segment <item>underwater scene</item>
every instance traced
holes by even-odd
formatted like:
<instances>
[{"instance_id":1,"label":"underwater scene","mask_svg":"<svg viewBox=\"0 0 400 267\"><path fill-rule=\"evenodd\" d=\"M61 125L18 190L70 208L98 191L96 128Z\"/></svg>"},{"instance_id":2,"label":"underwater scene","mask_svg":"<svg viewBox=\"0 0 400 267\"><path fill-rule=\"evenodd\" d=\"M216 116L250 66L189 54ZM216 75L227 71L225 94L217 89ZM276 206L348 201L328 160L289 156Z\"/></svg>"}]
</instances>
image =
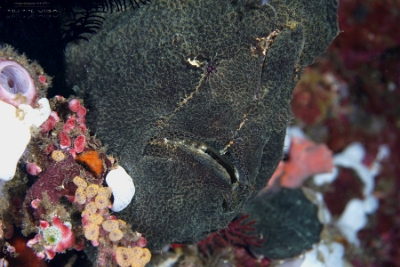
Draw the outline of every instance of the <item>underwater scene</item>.
<instances>
[{"instance_id":1,"label":"underwater scene","mask_svg":"<svg viewBox=\"0 0 400 267\"><path fill-rule=\"evenodd\" d=\"M400 267L400 75L400 1L394 0L0 0L0 267Z\"/></svg>"}]
</instances>

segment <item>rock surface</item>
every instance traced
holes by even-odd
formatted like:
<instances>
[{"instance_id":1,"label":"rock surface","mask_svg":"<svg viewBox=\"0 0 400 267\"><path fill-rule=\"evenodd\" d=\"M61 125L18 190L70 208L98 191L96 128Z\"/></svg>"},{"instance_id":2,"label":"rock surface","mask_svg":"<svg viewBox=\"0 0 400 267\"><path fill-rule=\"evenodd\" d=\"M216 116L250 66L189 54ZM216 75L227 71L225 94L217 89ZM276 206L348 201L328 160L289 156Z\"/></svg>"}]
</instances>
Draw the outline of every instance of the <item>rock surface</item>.
<instances>
[{"instance_id":1,"label":"rock surface","mask_svg":"<svg viewBox=\"0 0 400 267\"><path fill-rule=\"evenodd\" d=\"M150 248L157 249L172 242L193 243L213 232L226 226L256 192L265 185L281 158L286 126L291 115L289 103L293 89L304 66L313 62L315 56L323 52L338 32L335 0L268 1L267 5L261 6L258 1L204 1L159 0L151 2L137 10L107 15L103 29L88 42L70 44L67 50L67 78L70 85L75 87L89 109L88 126L107 146L134 180L136 193L130 205L118 215L146 237Z\"/></svg>"}]
</instances>

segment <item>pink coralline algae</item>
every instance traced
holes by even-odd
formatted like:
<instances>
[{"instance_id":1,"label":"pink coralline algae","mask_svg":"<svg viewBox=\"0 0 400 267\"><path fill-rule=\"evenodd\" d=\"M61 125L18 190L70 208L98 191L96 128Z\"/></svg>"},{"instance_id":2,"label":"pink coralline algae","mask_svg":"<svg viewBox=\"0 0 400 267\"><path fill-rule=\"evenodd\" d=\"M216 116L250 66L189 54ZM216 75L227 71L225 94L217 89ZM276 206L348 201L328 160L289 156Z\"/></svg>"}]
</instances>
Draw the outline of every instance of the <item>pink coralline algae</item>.
<instances>
[{"instance_id":1,"label":"pink coralline algae","mask_svg":"<svg viewBox=\"0 0 400 267\"><path fill-rule=\"evenodd\" d=\"M298 137L292 137L288 161L281 161L277 169L267 185L272 186L277 181L279 180L280 186L288 188L296 188L301 186L306 179L313 175L332 171L334 166L333 163L333 158L332 151L324 144L317 144L304 138Z\"/></svg>"},{"instance_id":2,"label":"pink coralline algae","mask_svg":"<svg viewBox=\"0 0 400 267\"><path fill-rule=\"evenodd\" d=\"M58 161L50 160L46 165L46 170L39 174L39 179L32 186L29 190L27 194L26 201L27 204L34 199L43 199L43 193L46 192L48 196L50 202L54 204L58 203L61 197L66 196L73 195L75 190L73 185L72 180L76 175L85 174L85 177L91 177L90 173L86 171L84 167L75 162L75 161L71 155L67 155L62 161Z\"/></svg>"},{"instance_id":3,"label":"pink coralline algae","mask_svg":"<svg viewBox=\"0 0 400 267\"><path fill-rule=\"evenodd\" d=\"M60 252L64 252L75 245L75 236L71 229L71 225L67 223L63 223L59 217L55 216L52 219L52 226L46 221L40 221L40 229L38 234L32 239L27 242L27 246L31 247L35 247L36 253L39 258L43 258L45 257L50 260L54 258L55 254ZM80 248L83 249L83 247Z\"/></svg>"}]
</instances>

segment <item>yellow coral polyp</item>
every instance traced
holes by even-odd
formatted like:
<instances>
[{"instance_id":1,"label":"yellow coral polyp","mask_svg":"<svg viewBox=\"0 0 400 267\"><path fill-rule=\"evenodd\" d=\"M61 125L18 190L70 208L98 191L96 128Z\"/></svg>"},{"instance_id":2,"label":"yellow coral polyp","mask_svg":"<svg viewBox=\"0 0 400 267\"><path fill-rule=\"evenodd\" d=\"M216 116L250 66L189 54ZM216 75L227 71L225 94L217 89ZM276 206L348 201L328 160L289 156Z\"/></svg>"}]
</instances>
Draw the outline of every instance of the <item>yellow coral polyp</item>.
<instances>
[{"instance_id":1,"label":"yellow coral polyp","mask_svg":"<svg viewBox=\"0 0 400 267\"><path fill-rule=\"evenodd\" d=\"M65 154L60 150L54 150L51 155L51 156L54 161L59 162L65 159Z\"/></svg>"},{"instance_id":2,"label":"yellow coral polyp","mask_svg":"<svg viewBox=\"0 0 400 267\"><path fill-rule=\"evenodd\" d=\"M98 240L99 232L99 226L95 224L91 223L89 225L85 226L84 231L85 238L92 241L96 241Z\"/></svg>"},{"instance_id":3,"label":"yellow coral polyp","mask_svg":"<svg viewBox=\"0 0 400 267\"><path fill-rule=\"evenodd\" d=\"M103 187L99 188L99 189L97 193L98 196L103 196L107 198L110 198L111 196L112 191L110 187Z\"/></svg>"},{"instance_id":4,"label":"yellow coral polyp","mask_svg":"<svg viewBox=\"0 0 400 267\"><path fill-rule=\"evenodd\" d=\"M104 220L102 216L99 214L92 214L88 216L88 221L91 223L98 225L102 224L103 220Z\"/></svg>"},{"instance_id":5,"label":"yellow coral polyp","mask_svg":"<svg viewBox=\"0 0 400 267\"><path fill-rule=\"evenodd\" d=\"M97 210L97 206L96 206L95 202L90 202L86 204L85 207L84 212L83 210L82 216L87 215L85 214L90 215L95 214Z\"/></svg>"},{"instance_id":6,"label":"yellow coral polyp","mask_svg":"<svg viewBox=\"0 0 400 267\"><path fill-rule=\"evenodd\" d=\"M77 202L79 204L85 204L86 202L86 194L85 190L81 187L78 187L75 193L75 202Z\"/></svg>"},{"instance_id":7,"label":"yellow coral polyp","mask_svg":"<svg viewBox=\"0 0 400 267\"><path fill-rule=\"evenodd\" d=\"M107 220L102 223L102 228L106 231L111 232L111 231L119 229L119 222L116 220Z\"/></svg>"},{"instance_id":8,"label":"yellow coral polyp","mask_svg":"<svg viewBox=\"0 0 400 267\"><path fill-rule=\"evenodd\" d=\"M122 267L143 267L149 262L151 258L151 254L149 250L146 248L137 247L131 248L122 247L118 247L115 252L115 259L118 265Z\"/></svg>"},{"instance_id":9,"label":"yellow coral polyp","mask_svg":"<svg viewBox=\"0 0 400 267\"><path fill-rule=\"evenodd\" d=\"M99 189L99 186L96 184L90 184L86 189L86 193L88 198L92 198L96 196Z\"/></svg>"},{"instance_id":10,"label":"yellow coral polyp","mask_svg":"<svg viewBox=\"0 0 400 267\"><path fill-rule=\"evenodd\" d=\"M109 233L109 239L113 242L115 242L121 240L123 236L124 235L122 231L118 229L114 230Z\"/></svg>"},{"instance_id":11,"label":"yellow coral polyp","mask_svg":"<svg viewBox=\"0 0 400 267\"><path fill-rule=\"evenodd\" d=\"M115 252L115 259L118 265L122 267L128 267L132 264L133 256L132 250L128 248L122 247L118 247Z\"/></svg>"},{"instance_id":12,"label":"yellow coral polyp","mask_svg":"<svg viewBox=\"0 0 400 267\"><path fill-rule=\"evenodd\" d=\"M109 204L109 200L108 198L104 196L98 195L97 197L96 195L95 201L96 207L99 209L105 209L107 208Z\"/></svg>"},{"instance_id":13,"label":"yellow coral polyp","mask_svg":"<svg viewBox=\"0 0 400 267\"><path fill-rule=\"evenodd\" d=\"M143 267L149 262L151 258L151 254L149 250L147 248L135 247L133 248L131 248L134 258L131 264L131 267Z\"/></svg>"},{"instance_id":14,"label":"yellow coral polyp","mask_svg":"<svg viewBox=\"0 0 400 267\"><path fill-rule=\"evenodd\" d=\"M86 189L88 185L86 181L82 178L78 176L75 176L73 180L73 182L77 187L81 188Z\"/></svg>"}]
</instances>

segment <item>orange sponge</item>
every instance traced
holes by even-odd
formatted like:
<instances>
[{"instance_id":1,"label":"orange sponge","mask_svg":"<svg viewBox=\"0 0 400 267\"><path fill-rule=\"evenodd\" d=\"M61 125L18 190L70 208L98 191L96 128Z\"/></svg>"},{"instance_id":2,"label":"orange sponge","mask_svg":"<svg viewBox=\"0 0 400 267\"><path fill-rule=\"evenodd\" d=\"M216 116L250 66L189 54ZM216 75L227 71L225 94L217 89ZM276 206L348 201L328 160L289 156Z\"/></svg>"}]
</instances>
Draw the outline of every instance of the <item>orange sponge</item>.
<instances>
[{"instance_id":1,"label":"orange sponge","mask_svg":"<svg viewBox=\"0 0 400 267\"><path fill-rule=\"evenodd\" d=\"M98 152L94 150L90 150L82 153L79 155L77 155L75 160L79 163L83 164L88 167L91 172L96 176L99 176L103 171L103 163Z\"/></svg>"}]
</instances>

